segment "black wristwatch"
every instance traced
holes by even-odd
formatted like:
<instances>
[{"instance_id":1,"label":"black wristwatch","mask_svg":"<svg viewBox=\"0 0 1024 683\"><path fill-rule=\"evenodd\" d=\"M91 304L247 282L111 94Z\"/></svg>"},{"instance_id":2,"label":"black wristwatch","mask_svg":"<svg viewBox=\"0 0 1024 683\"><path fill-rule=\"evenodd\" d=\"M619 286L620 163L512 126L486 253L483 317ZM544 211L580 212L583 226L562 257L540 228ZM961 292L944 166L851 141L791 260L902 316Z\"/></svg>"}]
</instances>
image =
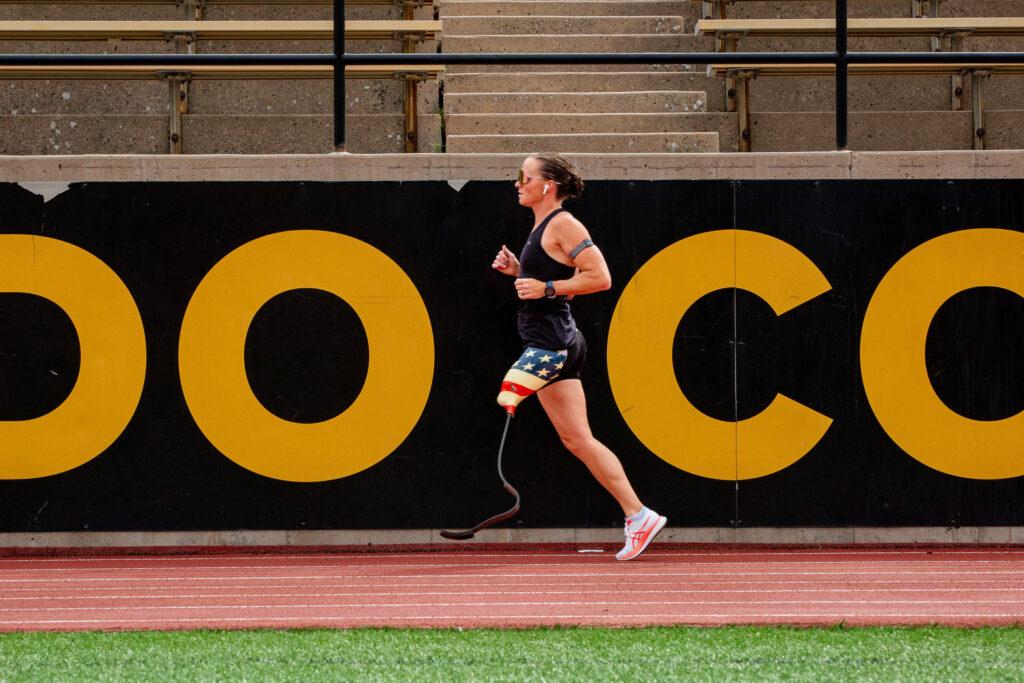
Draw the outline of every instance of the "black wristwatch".
<instances>
[{"instance_id":1,"label":"black wristwatch","mask_svg":"<svg viewBox=\"0 0 1024 683\"><path fill-rule=\"evenodd\" d=\"M546 282L544 293L548 299L556 299L556 294L554 286L554 283L551 279Z\"/></svg>"}]
</instances>

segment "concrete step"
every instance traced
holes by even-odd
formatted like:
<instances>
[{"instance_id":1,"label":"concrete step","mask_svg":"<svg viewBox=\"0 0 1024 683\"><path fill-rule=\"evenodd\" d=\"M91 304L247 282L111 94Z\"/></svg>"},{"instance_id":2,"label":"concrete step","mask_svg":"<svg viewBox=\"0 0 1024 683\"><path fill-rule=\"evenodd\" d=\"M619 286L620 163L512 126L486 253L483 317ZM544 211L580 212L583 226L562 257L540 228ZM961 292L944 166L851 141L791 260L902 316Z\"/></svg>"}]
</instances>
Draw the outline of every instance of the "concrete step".
<instances>
[{"instance_id":1,"label":"concrete step","mask_svg":"<svg viewBox=\"0 0 1024 683\"><path fill-rule=\"evenodd\" d=\"M566 114L555 117L545 113L530 113L446 114L445 121L446 133L450 135L557 134L580 134L694 132L717 131L723 125L728 130L737 128L735 114L722 114L724 123L709 117L714 115L702 112L680 113L580 113Z\"/></svg>"},{"instance_id":2,"label":"concrete step","mask_svg":"<svg viewBox=\"0 0 1024 683\"><path fill-rule=\"evenodd\" d=\"M585 1L545 0L442 0L438 5L438 13L442 19L461 16L645 16L669 14L684 17L689 27L700 15L700 3L689 0L667 0L663 2L655 0L599 0Z\"/></svg>"},{"instance_id":3,"label":"concrete step","mask_svg":"<svg viewBox=\"0 0 1024 683\"><path fill-rule=\"evenodd\" d=\"M849 116L849 149L860 151L921 150L952 150L973 148L972 112L920 112L851 112ZM765 112L752 114L751 131L752 152L829 150L835 147L834 127L835 117L833 112ZM985 113L986 149L1024 149L1024 110L993 110ZM723 151L735 151L728 148L723 144Z\"/></svg>"},{"instance_id":4,"label":"concrete step","mask_svg":"<svg viewBox=\"0 0 1024 683\"><path fill-rule=\"evenodd\" d=\"M497 53L518 52L542 52L547 53L580 52L679 52L710 51L714 49L714 39L683 34L588 34L578 35L533 34L529 35L485 35L443 36L441 42L443 52L493 52Z\"/></svg>"},{"instance_id":5,"label":"concrete step","mask_svg":"<svg viewBox=\"0 0 1024 683\"><path fill-rule=\"evenodd\" d=\"M523 17L495 16L468 16L443 19L443 35L513 34L517 35L540 34L639 34L684 33L684 18L677 16L618 16L596 17L565 16Z\"/></svg>"},{"instance_id":6,"label":"concrete step","mask_svg":"<svg viewBox=\"0 0 1024 683\"><path fill-rule=\"evenodd\" d=\"M0 116L0 155L87 154L162 154L168 151L168 117L163 115L58 115ZM259 116L187 115L183 119L183 148L186 153L220 154L325 153L333 151L333 117L323 115ZM346 117L348 150L355 153L398 153L403 151L403 117L399 114L367 114ZM441 152L440 118L436 115L419 116L420 151Z\"/></svg>"},{"instance_id":7,"label":"concrete step","mask_svg":"<svg viewBox=\"0 0 1024 683\"><path fill-rule=\"evenodd\" d=\"M567 71L560 72L468 73L446 75L444 81L446 93L482 92L557 92L583 91L590 92L639 90L646 91L668 90L681 91L705 90L707 84L721 83L720 79L711 78L700 72L657 72L647 71L610 73ZM701 87L690 87L698 83Z\"/></svg>"},{"instance_id":8,"label":"concrete step","mask_svg":"<svg viewBox=\"0 0 1024 683\"><path fill-rule=\"evenodd\" d=\"M71 2L66 4L46 3L0 3L0 20L185 20L186 15L183 7L172 2L143 4L120 2L102 4ZM331 20L334 9L329 5L301 5L295 4L261 5L242 3L238 4L210 4L205 6L204 19L212 20ZM356 5L346 4L346 19L370 20L401 19L402 7L396 2L394 5ZM432 8L427 7L417 11L416 18L431 19L433 12Z\"/></svg>"},{"instance_id":9,"label":"concrete step","mask_svg":"<svg viewBox=\"0 0 1024 683\"><path fill-rule=\"evenodd\" d=\"M480 73L500 74L513 73L535 73L539 74L571 70L575 72L593 72L607 74L633 72L647 72L668 73L691 72L704 68L699 65L671 64L638 64L606 65L584 64L503 65L487 64L467 64L463 65L448 65L445 70L445 78L457 74Z\"/></svg>"},{"instance_id":10,"label":"concrete step","mask_svg":"<svg viewBox=\"0 0 1024 683\"><path fill-rule=\"evenodd\" d=\"M159 81L40 81L0 81L0 114L141 114L164 113L170 108L167 84ZM330 81L306 80L257 81L201 81L192 82L189 91L189 109L191 113L216 114L330 114L333 110L333 90ZM403 105L405 84L396 80L371 80L353 79L346 82L346 114L401 113ZM418 85L418 108L421 113L437 113L439 106L437 82L425 82Z\"/></svg>"},{"instance_id":11,"label":"concrete step","mask_svg":"<svg viewBox=\"0 0 1024 683\"><path fill-rule=\"evenodd\" d=\"M728 7L727 18L824 18L833 17L835 12L835 0L783 0L771 2L737 2ZM976 16L1021 16L1022 12L1019 0L942 0L939 9L939 17ZM912 3L908 0L849 0L848 5L848 17L870 17L912 17Z\"/></svg>"},{"instance_id":12,"label":"concrete step","mask_svg":"<svg viewBox=\"0 0 1024 683\"><path fill-rule=\"evenodd\" d=\"M623 89L623 82L643 90L669 90L704 91L708 96L707 111L725 111L724 79L691 72L638 72L627 74L534 72L529 73L494 73L448 74L445 81L446 92L565 92L575 80L580 89L592 92ZM951 78L944 76L903 76L899 77L854 77L849 80L848 99L851 111L874 112L899 111L951 111ZM779 77L754 79L750 84L751 111L827 111L835 107L834 77ZM986 109L1024 109L1024 75L1000 75L989 78L985 84L984 96ZM963 105L970 109L972 94L972 79L964 78Z\"/></svg>"},{"instance_id":13,"label":"concrete step","mask_svg":"<svg viewBox=\"0 0 1024 683\"><path fill-rule=\"evenodd\" d=\"M334 122L332 115L274 116L190 115L183 119L183 148L185 153L206 154L247 154L325 153L333 151ZM368 114L345 117L347 150L353 153L401 153L404 149L403 120L402 114ZM441 120L437 114L418 116L419 136L419 151L428 152L441 152Z\"/></svg>"},{"instance_id":14,"label":"concrete step","mask_svg":"<svg viewBox=\"0 0 1024 683\"><path fill-rule=\"evenodd\" d=\"M543 135L447 135L446 152L508 153L516 152L525 153L540 150L550 150L573 153L586 152L613 153L690 153L694 152L711 153L718 151L718 133L668 133L634 134L609 133L580 135L561 134Z\"/></svg>"},{"instance_id":15,"label":"concrete step","mask_svg":"<svg viewBox=\"0 0 1024 683\"><path fill-rule=\"evenodd\" d=\"M596 113L627 112L671 112L704 111L706 107L706 96L704 92L638 91L634 92L558 93L470 93L446 95L444 102L445 115L476 113L537 113L558 114L591 112Z\"/></svg>"},{"instance_id":16,"label":"concrete step","mask_svg":"<svg viewBox=\"0 0 1024 683\"><path fill-rule=\"evenodd\" d=\"M584 16L646 14L671 14L685 17L688 27L700 17L701 3L694 0L670 0L666 2L643 0L442 0L438 6L440 17L476 15L530 16L569 14ZM781 0L773 2L737 2L730 5L727 11L728 18L825 18L834 16L835 0ZM989 16L994 17L1022 16L1020 0L941 0L940 16L951 17ZM911 17L913 4L908 0L851 0L848 4L848 16L852 18L871 17Z\"/></svg>"},{"instance_id":17,"label":"concrete step","mask_svg":"<svg viewBox=\"0 0 1024 683\"><path fill-rule=\"evenodd\" d=\"M873 112L900 111L951 111L951 78L946 76L901 76L897 77L850 77L848 87L849 108L854 111ZM750 104L752 111L822 111L833 110L835 106L835 79L831 77L758 78L750 83ZM984 88L985 108L990 109L1024 109L1024 75L997 75L986 80ZM965 108L971 108L972 83L970 78L964 78L962 100ZM719 85L708 88L712 109L719 100L714 97L724 92L720 78Z\"/></svg>"}]
</instances>

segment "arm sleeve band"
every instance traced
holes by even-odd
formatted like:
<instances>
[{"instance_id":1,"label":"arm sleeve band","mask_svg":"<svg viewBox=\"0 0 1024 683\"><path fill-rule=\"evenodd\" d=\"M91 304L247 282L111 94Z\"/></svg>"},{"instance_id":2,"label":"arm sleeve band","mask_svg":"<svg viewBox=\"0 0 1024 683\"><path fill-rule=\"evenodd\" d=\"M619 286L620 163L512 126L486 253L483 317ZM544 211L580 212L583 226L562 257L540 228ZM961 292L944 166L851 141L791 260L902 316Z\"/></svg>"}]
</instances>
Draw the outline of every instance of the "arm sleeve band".
<instances>
[{"instance_id":1,"label":"arm sleeve band","mask_svg":"<svg viewBox=\"0 0 1024 683\"><path fill-rule=\"evenodd\" d=\"M585 239L574 248L570 254L570 258L574 259L584 250L594 244L590 239Z\"/></svg>"}]
</instances>

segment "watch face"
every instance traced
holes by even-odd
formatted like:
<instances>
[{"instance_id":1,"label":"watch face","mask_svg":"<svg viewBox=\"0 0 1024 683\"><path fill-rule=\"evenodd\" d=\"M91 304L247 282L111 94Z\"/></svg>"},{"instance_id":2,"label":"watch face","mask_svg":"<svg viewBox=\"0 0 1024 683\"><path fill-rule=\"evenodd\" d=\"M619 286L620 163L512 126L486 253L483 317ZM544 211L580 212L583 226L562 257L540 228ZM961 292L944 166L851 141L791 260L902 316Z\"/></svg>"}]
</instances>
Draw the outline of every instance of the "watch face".
<instances>
[{"instance_id":1,"label":"watch face","mask_svg":"<svg viewBox=\"0 0 1024 683\"><path fill-rule=\"evenodd\" d=\"M553 298L555 295L555 289L552 287L545 287L545 295L549 298Z\"/></svg>"}]
</instances>

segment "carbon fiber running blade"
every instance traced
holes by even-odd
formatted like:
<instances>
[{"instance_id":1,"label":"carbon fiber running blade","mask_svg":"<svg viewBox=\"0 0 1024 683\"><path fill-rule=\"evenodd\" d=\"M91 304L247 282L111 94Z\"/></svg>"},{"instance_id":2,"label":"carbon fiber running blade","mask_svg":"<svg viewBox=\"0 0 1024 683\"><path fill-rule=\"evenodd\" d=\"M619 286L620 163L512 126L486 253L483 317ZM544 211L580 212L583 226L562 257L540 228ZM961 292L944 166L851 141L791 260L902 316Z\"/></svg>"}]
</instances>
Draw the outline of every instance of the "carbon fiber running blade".
<instances>
[{"instance_id":1,"label":"carbon fiber running blade","mask_svg":"<svg viewBox=\"0 0 1024 683\"><path fill-rule=\"evenodd\" d=\"M513 413L508 412L498 452L497 463L497 472L502 483L507 492L513 496L514 504L509 510L489 518L480 523L471 529L458 531L446 530L440 530L439 534L444 538L451 540L467 540L473 537L476 532L494 525L515 516L520 511L520 496L518 492L505 478L502 467L502 460L505 443Z\"/></svg>"},{"instance_id":2,"label":"carbon fiber running blade","mask_svg":"<svg viewBox=\"0 0 1024 683\"><path fill-rule=\"evenodd\" d=\"M485 520L471 529L458 531L446 530L440 530L439 533L442 537L452 540L467 540L474 537L476 532L494 525L511 518L518 514L520 507L520 498L517 490L506 483L506 489L515 499L513 507L506 511Z\"/></svg>"}]
</instances>

